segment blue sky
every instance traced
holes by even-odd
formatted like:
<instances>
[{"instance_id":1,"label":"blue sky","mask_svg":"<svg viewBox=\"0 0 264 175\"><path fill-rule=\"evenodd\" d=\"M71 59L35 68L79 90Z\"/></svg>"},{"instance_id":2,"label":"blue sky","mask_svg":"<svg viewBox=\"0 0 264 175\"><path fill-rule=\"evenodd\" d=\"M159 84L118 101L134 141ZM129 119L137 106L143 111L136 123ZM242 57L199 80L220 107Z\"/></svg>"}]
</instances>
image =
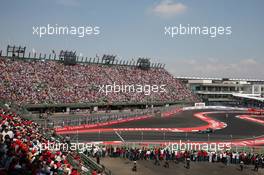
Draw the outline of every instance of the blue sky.
<instances>
[{"instance_id":1,"label":"blue sky","mask_svg":"<svg viewBox=\"0 0 264 175\"><path fill-rule=\"evenodd\" d=\"M73 49L85 56L92 57L96 55L109 54L116 54L119 58L126 59L136 58L140 56L146 57L150 57L152 61L157 62L165 63L168 70L176 76L230 77L237 78L257 78L264 79L264 63L263 59L264 47L264 20L262 19L264 15L264 0L258 0L184 0L135 0L47 0L43 1L39 0L3 0L1 3L0 18L1 22L0 33L0 48L5 51L7 44L15 44L26 45L29 51L33 49L37 52L50 53L52 49L58 50L65 49ZM101 34L98 36L79 38L75 36L47 36L40 38L32 34L32 26L45 26L49 24L82 26L99 26ZM213 38L202 36L183 36L175 38L169 38L164 35L164 26L178 26L179 24L195 26L232 26L232 35Z\"/></svg>"}]
</instances>

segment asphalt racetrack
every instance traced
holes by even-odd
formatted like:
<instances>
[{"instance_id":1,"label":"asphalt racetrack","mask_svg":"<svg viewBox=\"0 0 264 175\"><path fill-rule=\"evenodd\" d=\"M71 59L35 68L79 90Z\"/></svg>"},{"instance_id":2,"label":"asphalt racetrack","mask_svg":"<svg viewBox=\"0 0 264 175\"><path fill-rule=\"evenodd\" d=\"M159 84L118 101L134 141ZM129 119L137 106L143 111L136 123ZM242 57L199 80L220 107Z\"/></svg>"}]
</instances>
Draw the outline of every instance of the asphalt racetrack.
<instances>
[{"instance_id":1,"label":"asphalt racetrack","mask_svg":"<svg viewBox=\"0 0 264 175\"><path fill-rule=\"evenodd\" d=\"M254 122L241 119L236 117L238 115L242 115L241 111L235 111L203 110L189 110L177 113L170 117L166 118L153 118L144 120L134 121L124 123L120 123L108 126L103 126L99 128L94 132L78 132L69 134L73 140L78 140L80 142L103 141L114 141L137 142L143 142L160 141L162 142L183 140L184 141L231 141L235 139L241 139L256 138L264 135L264 125ZM227 124L226 128L216 130L212 133L182 132L156 131L119 131L101 132L100 129L113 128L157 128L175 127L179 128L184 127L193 127L200 126L208 124L207 123L195 117L194 118L194 114L200 112L216 112L212 114L207 114L207 116L215 120L223 122Z\"/></svg>"}]
</instances>

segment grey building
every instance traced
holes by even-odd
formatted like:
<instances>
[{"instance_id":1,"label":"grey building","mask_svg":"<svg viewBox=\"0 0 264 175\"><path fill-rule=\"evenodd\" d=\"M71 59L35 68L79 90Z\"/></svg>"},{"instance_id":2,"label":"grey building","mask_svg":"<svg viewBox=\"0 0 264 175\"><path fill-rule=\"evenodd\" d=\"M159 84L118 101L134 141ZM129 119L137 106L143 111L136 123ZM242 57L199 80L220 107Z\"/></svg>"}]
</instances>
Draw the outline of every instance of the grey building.
<instances>
[{"instance_id":1,"label":"grey building","mask_svg":"<svg viewBox=\"0 0 264 175\"><path fill-rule=\"evenodd\" d=\"M217 78L210 78L190 77L175 77L181 81L205 102L210 105L221 104L236 104L242 100L240 99L250 99L262 102L264 93L264 80L248 79L239 79Z\"/></svg>"}]
</instances>

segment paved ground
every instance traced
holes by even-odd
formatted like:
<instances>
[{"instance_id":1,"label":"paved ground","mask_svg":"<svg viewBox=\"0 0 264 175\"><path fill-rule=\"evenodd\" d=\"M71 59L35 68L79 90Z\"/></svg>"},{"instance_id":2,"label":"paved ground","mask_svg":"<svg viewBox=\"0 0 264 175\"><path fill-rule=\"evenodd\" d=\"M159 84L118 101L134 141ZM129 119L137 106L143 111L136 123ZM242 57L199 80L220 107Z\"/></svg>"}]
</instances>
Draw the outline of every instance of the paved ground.
<instances>
[{"instance_id":1,"label":"paved ground","mask_svg":"<svg viewBox=\"0 0 264 175\"><path fill-rule=\"evenodd\" d=\"M200 141L227 140L244 138L248 138L256 136L264 135L264 126L257 123L251 122L234 117L240 113L236 113L228 114L228 118L223 112L218 114L211 114L208 116L217 120L222 121L228 124L226 128L218 130L214 133L209 134L186 133L164 132L145 132L137 131L129 132L119 132L120 136L126 141L172 141L179 140ZM113 125L108 127L118 128L116 127L131 127L129 128L138 127L191 127L206 124L192 115L198 110L195 111L187 111L177 114L173 117L169 118L161 118L149 120L145 120L132 122ZM86 133L72 134L71 137L75 140L78 136L79 141L116 141L121 140L115 132L110 132L102 133L99 132L95 133Z\"/></svg>"},{"instance_id":2,"label":"paved ground","mask_svg":"<svg viewBox=\"0 0 264 175\"><path fill-rule=\"evenodd\" d=\"M113 172L113 175L177 175L232 175L263 175L264 173L264 169L259 169L259 172L256 172L252 171L253 167L254 166L247 166L243 172L240 171L238 165L233 165L227 166L221 163L198 162L198 163L191 162L191 169L187 169L185 168L183 163L176 164L171 162L170 164L170 168L165 168L161 166L155 166L152 161L138 161L138 171L136 172L132 172L131 169L133 165L133 163L125 159L117 158L106 158L101 160L102 165L103 164L109 169Z\"/></svg>"},{"instance_id":3,"label":"paved ground","mask_svg":"<svg viewBox=\"0 0 264 175\"><path fill-rule=\"evenodd\" d=\"M105 126L102 128L142 128L146 127L153 128L166 128L175 127L179 128L186 127L193 127L197 126L206 125L207 123L193 116L193 111L186 111L175 114L173 117L160 118L162 117L153 118L151 118L144 120L134 121L123 123L121 123L109 126Z\"/></svg>"}]
</instances>

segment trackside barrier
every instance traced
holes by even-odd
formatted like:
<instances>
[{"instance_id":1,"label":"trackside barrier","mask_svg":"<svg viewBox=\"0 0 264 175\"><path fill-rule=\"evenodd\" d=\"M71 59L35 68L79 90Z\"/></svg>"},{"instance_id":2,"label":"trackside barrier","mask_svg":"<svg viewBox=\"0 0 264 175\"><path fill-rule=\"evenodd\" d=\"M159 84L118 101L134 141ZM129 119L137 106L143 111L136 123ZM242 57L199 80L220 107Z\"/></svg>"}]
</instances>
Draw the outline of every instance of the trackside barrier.
<instances>
[{"instance_id":1,"label":"trackside barrier","mask_svg":"<svg viewBox=\"0 0 264 175\"><path fill-rule=\"evenodd\" d=\"M107 122L100 123L94 124L88 124L76 126L68 126L61 128L57 128L55 129L57 133L58 132L69 131L74 131L84 129L90 129L104 126L108 126L110 125L122 123L131 121L144 120L149 118L153 116L150 115L146 115L142 116L130 118L119 120Z\"/></svg>"}]
</instances>

